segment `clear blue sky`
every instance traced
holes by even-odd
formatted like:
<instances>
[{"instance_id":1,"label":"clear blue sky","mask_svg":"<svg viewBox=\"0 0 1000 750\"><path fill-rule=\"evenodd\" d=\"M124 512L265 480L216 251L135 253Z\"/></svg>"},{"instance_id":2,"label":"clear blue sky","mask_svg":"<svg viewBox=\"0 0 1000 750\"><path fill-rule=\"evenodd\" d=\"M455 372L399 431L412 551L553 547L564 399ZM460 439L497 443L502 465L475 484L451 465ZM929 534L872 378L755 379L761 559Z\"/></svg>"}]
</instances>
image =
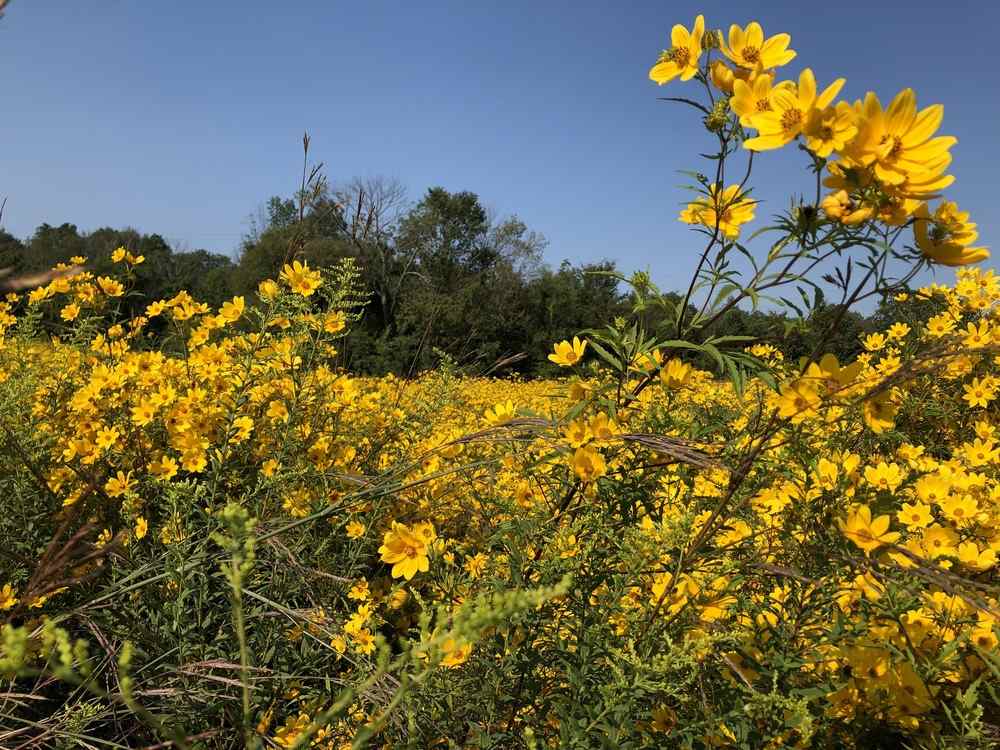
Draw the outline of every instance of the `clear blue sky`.
<instances>
[{"instance_id":1,"label":"clear blue sky","mask_svg":"<svg viewBox=\"0 0 1000 750\"><path fill-rule=\"evenodd\" d=\"M824 11L799 2L606 2L514 0L508 2L343 0L167 2L139 0L14 0L0 26L2 89L0 194L9 196L5 226L18 236L28 236L39 223L75 222L81 229L128 225L165 236L183 248L235 252L248 215L271 194L290 194L296 187L302 131L311 132L315 157L324 161L333 181L361 174L399 177L415 200L430 185L478 192L484 203L503 214L515 213L550 239L547 261L616 258L624 270L649 267L664 286L677 287L692 270L697 239L675 221L684 194L678 169L708 169L692 155L712 143L688 110L656 100L658 95L683 93L681 83L658 89L646 75L675 21L690 25L699 11L713 28L758 19L768 34L788 31L799 56L786 70L789 77L808 64L822 84L841 74L848 79L842 96L857 98L870 88L886 100L908 84L917 88L919 105L945 104L944 131L959 137L952 169L959 179L949 193L980 223L981 239L999 257L998 159L1000 2L843 0ZM793 153L763 158L756 178L761 216L782 209L788 192L810 189Z\"/></svg>"}]
</instances>

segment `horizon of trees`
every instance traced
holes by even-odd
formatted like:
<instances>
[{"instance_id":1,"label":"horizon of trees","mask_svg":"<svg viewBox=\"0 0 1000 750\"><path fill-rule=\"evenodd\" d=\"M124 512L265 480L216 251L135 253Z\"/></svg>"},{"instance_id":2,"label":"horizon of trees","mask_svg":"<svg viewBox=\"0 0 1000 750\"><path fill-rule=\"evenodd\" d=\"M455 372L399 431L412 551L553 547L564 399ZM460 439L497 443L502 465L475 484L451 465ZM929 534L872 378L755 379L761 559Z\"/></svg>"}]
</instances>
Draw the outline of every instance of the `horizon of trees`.
<instances>
[{"instance_id":1,"label":"horizon of trees","mask_svg":"<svg viewBox=\"0 0 1000 750\"><path fill-rule=\"evenodd\" d=\"M42 225L23 241L0 228L0 266L21 273L41 272L76 255L88 257L88 267L97 274L111 271L110 253L120 245L146 257L136 271L140 298L124 303L138 307L184 290L215 307L235 295L251 297L261 279L277 277L284 262L293 255L315 266L329 266L345 258L356 259L369 298L360 319L342 345L343 365L360 373L409 375L438 365L445 357L468 373L546 375L557 369L546 360L553 342L608 323L631 312L631 295L619 281L615 261L575 264L565 259L556 269L543 262L544 236L530 229L516 215L498 218L485 209L476 193L430 187L416 203L407 202L405 190L394 179L355 179L332 190L322 179L292 198L272 197L252 217L236 258L205 250L177 251L160 235L106 227L82 234L74 224ZM711 331L718 335L746 335L779 346L789 358L811 354L838 308L825 303L798 326L783 312L732 310ZM868 317L849 311L823 348L846 360L860 352L860 335L877 327L890 311L884 305ZM643 321L651 328L665 322L654 317Z\"/></svg>"}]
</instances>

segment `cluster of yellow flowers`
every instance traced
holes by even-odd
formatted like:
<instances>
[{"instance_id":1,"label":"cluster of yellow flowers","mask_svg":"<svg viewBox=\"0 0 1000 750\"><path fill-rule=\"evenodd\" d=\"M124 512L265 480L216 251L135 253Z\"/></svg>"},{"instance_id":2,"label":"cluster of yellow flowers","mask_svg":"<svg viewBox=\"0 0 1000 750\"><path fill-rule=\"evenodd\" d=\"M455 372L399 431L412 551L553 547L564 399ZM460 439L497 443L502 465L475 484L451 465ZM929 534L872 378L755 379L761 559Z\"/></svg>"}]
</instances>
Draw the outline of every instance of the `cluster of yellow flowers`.
<instances>
[{"instance_id":1,"label":"cluster of yellow flowers","mask_svg":"<svg viewBox=\"0 0 1000 750\"><path fill-rule=\"evenodd\" d=\"M929 205L955 178L945 173L952 160L950 150L957 138L935 135L943 119L943 106L934 105L918 110L914 90L904 89L885 108L874 91L855 103L835 100L846 80L839 77L820 91L813 70L805 67L796 80L777 80L777 69L796 57L788 33L766 37L759 22L731 26L726 39L721 31L706 31L705 20L699 15L690 31L682 25L673 26L670 49L664 51L649 73L651 79L661 85L678 78L685 82L697 76L723 96L716 109L737 118L741 127L757 132L755 136L743 135L742 147L755 152L776 149L798 140L828 173L823 183L832 190L820 203L828 218L851 226L874 218L896 228L912 222L916 244L926 257L938 263L955 266L977 263L989 257L988 249L973 245L977 238L976 225L951 201L942 201L933 211ZM741 226L754 218L754 202L743 194L743 185L709 185L710 194L691 203L679 216L685 223L702 224L734 240ZM717 49L725 59L709 60L702 69L702 57Z\"/></svg>"},{"instance_id":2,"label":"cluster of yellow flowers","mask_svg":"<svg viewBox=\"0 0 1000 750\"><path fill-rule=\"evenodd\" d=\"M43 438L47 489L65 510L84 503L103 530L93 544L169 548L191 538L196 508L182 506L168 488L194 482L224 493L256 487L271 523L330 522L371 573L350 580L348 609L305 609L287 636L294 642L307 635L352 660L373 658L382 628L406 632L419 612L411 591L425 604L463 601L485 585L511 585L515 558L532 581L546 568L580 575L599 554L613 574L588 595L610 629L607 636L624 644L655 623L671 623L700 660L722 659L723 672L740 683L757 684L779 646L803 659L798 685L829 685L826 713L837 720L876 715L910 730L932 730L921 718L989 670L983 654L995 647L995 599L983 589L995 576L1000 545L1000 440L990 408L1000 390L995 349L1000 343L1000 280L990 271L962 270L954 287L931 286L901 297L898 304L935 304L939 311L922 323L899 323L865 338L858 361L842 365L829 355L801 371L770 346L751 350L783 379L778 393L755 381L742 393L676 357L654 351L633 362L634 377L656 370L658 384L612 415L595 398L606 384L597 370L559 381L516 382L424 376L414 381L351 377L327 364L345 324L344 311L295 308L316 291L309 268L302 266L261 285L253 328L234 330L251 307L237 298L215 311L183 294L149 305L145 315L71 343L56 338L45 344L12 335L19 319L5 301L2 369L8 388L32 383L30 425ZM751 445L762 405L781 414L783 427L766 435L748 484L756 489L732 515L712 513L731 482L718 441L737 451ZM32 307L80 305L79 325L111 303L116 287L79 270L32 295ZM44 615L75 590L23 592L12 582L3 582L0 611L18 610L21 599ZM437 663L453 670L495 658L468 640L452 637L441 650ZM373 465L396 478L391 509L365 501L359 491ZM143 330L159 315L184 343L175 353L143 349ZM628 503L603 519L618 524L622 547L601 547L598 519L579 502ZM496 547L495 531L513 523L545 530L520 549ZM551 359L568 368L583 368L588 344L578 339L556 344ZM576 611L557 600L548 614L558 637L572 644ZM655 434L681 441L705 460L689 462L640 437ZM710 550L695 568L676 571L677 540ZM922 432L920 404L930 401L951 410L933 434ZM286 713L275 740L286 743L309 713ZM626 501L625 486L633 480L653 481L654 494ZM832 617L854 624L836 639L827 630ZM513 626L501 638L513 648L526 637ZM815 556L833 544L847 564ZM977 581L976 596L960 593L962 576ZM686 707L661 705L649 709L659 717ZM724 417L712 430L703 427L706 413ZM825 534L838 529L840 546Z\"/></svg>"},{"instance_id":3,"label":"cluster of yellow flowers","mask_svg":"<svg viewBox=\"0 0 1000 750\"><path fill-rule=\"evenodd\" d=\"M803 660L802 685L848 674L828 696L828 715L846 721L876 715L909 730L933 731L934 722L921 720L963 686L986 678L994 670L1000 606L995 587L1000 546L1000 434L990 407L1000 387L999 277L991 271L961 270L954 288L933 285L899 297L899 302L934 303L941 311L919 327L900 322L864 338L865 353L843 367L831 354L800 371L768 346L753 346L753 353L787 375L778 394L758 384L740 398L732 389L675 360L666 365L657 357L667 403L650 400L642 410L691 409L695 404L732 409L727 434L733 446L746 448L754 438L744 430L765 400L787 422L767 438L753 472L758 488L743 508L721 522L704 500L725 497L733 473L721 467L666 472L661 481L662 512L643 516L628 544L649 555L636 567L664 569L639 581L618 601L597 598L622 637L634 632L652 608L671 618L690 615L689 640L706 639L722 625L741 639L741 648L723 656L735 679L752 686L762 677L755 665L768 665L780 623L794 623L795 648ZM677 534L709 543L719 554L678 578L671 568L677 561L661 552ZM843 550L847 566L808 557L827 517L862 558ZM761 578L749 590L750 611L745 609L748 578L733 576L733 562L745 555L770 569L779 582L769 589ZM948 416L929 430L920 422L925 403L936 403ZM609 457L587 458L586 464L621 470L627 454L609 450ZM577 418L564 432L570 448L590 436ZM834 639L830 622L852 622L851 635ZM590 478L580 469L579 447L572 462L579 478ZM848 448L859 443L858 424L866 451ZM680 404L672 398L679 388L686 398Z\"/></svg>"}]
</instances>

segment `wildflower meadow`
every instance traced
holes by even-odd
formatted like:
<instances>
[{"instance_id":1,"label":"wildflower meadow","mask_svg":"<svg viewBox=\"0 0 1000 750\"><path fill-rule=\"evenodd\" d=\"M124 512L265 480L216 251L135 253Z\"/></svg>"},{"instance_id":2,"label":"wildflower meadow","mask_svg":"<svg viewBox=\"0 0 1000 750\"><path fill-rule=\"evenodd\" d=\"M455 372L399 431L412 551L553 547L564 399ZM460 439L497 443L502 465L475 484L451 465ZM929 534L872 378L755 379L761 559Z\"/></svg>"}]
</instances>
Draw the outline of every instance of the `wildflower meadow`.
<instances>
[{"instance_id":1,"label":"wildflower meadow","mask_svg":"<svg viewBox=\"0 0 1000 750\"><path fill-rule=\"evenodd\" d=\"M649 72L665 118L695 117L704 125L704 156L670 154L673 169L691 169L678 220L690 227L697 268L682 294L666 294L644 273L611 273L628 298L628 313L546 346L553 377L469 375L444 356L437 367L399 376L353 372L337 356L373 293L354 259L319 265L289 241L275 273L249 293L212 306L185 290L163 299L144 299L136 285L146 260L139 247L122 246L105 257L73 257L0 302L0 746L12 748L863 748L989 748L1000 744L999 563L1000 545L1000 284L969 215L947 197L952 146L942 106L918 100L917 88L846 102L822 60L790 80L781 70L797 56L788 34L767 35L756 21L718 31L701 17L677 26ZM805 320L822 299L836 303L806 357L790 356L780 343L721 331L716 324L734 309L779 309ZM800 169L786 174L791 207L768 216L754 194L754 169L780 148L793 153ZM857 342L862 353L844 362L824 347L851 311L876 300L894 317Z\"/></svg>"}]
</instances>

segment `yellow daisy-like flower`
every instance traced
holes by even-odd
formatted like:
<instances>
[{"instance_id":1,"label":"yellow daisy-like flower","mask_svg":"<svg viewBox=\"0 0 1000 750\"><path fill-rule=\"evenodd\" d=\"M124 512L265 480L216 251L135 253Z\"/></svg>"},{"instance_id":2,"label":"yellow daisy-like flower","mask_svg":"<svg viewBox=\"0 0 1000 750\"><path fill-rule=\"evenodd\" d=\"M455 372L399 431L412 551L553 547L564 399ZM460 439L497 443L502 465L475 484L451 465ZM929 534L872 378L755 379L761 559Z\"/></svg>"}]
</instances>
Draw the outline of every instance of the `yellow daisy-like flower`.
<instances>
[{"instance_id":1,"label":"yellow daisy-like flower","mask_svg":"<svg viewBox=\"0 0 1000 750\"><path fill-rule=\"evenodd\" d=\"M771 109L753 118L753 126L759 131L759 135L744 142L744 148L760 151L779 148L789 143L801 134L818 112L827 108L843 86L845 79L839 78L818 94L814 73L807 67L799 76L798 85L794 89L784 88L774 92L771 102Z\"/></svg>"},{"instance_id":2,"label":"yellow daisy-like flower","mask_svg":"<svg viewBox=\"0 0 1000 750\"><path fill-rule=\"evenodd\" d=\"M900 536L898 532L888 532L891 520L889 515L881 515L873 520L871 510L867 505L862 505L855 508L841 524L841 528L844 535L857 546L868 553L886 544L893 544Z\"/></svg>"},{"instance_id":3,"label":"yellow daisy-like flower","mask_svg":"<svg viewBox=\"0 0 1000 750\"><path fill-rule=\"evenodd\" d=\"M445 667L455 667L467 661L472 651L472 644L456 640L452 638L449 638L444 641L441 648L443 655L441 665Z\"/></svg>"},{"instance_id":4,"label":"yellow daisy-like flower","mask_svg":"<svg viewBox=\"0 0 1000 750\"><path fill-rule=\"evenodd\" d=\"M883 184L900 188L907 197L928 197L951 184L953 177L943 173L951 161L949 150L957 141L955 137L945 136L932 137L943 120L943 105L934 105L917 112L916 96L912 89L906 89L897 95L885 110L875 93L869 92L862 103L858 104L859 126L857 136L844 153L849 163L873 167L875 177Z\"/></svg>"},{"instance_id":5,"label":"yellow daisy-like flower","mask_svg":"<svg viewBox=\"0 0 1000 750\"><path fill-rule=\"evenodd\" d=\"M923 203L915 212L914 233L916 244L924 256L937 263L950 266L961 266L977 263L990 257L990 251L984 247L971 247L978 237L977 224L968 220L969 214L959 210L957 204L951 201L945 201L940 204L932 215L927 204Z\"/></svg>"},{"instance_id":6,"label":"yellow daisy-like flower","mask_svg":"<svg viewBox=\"0 0 1000 750\"><path fill-rule=\"evenodd\" d=\"M582 446L576 449L572 459L573 470L583 482L592 482L605 474L607 469L605 460L601 452L589 446Z\"/></svg>"},{"instance_id":7,"label":"yellow daisy-like flower","mask_svg":"<svg viewBox=\"0 0 1000 750\"><path fill-rule=\"evenodd\" d=\"M790 34L782 33L765 39L761 25L754 20L744 28L735 24L731 25L728 37L728 44L723 43L721 47L722 53L738 66L751 69L759 68L770 69L786 64L796 57L796 51L788 49L791 39Z\"/></svg>"},{"instance_id":8,"label":"yellow daisy-like flower","mask_svg":"<svg viewBox=\"0 0 1000 750\"><path fill-rule=\"evenodd\" d=\"M132 488L135 483L132 477L132 472L125 473L119 470L115 476L107 480L104 487L105 491L110 498L118 497L127 494Z\"/></svg>"},{"instance_id":9,"label":"yellow daisy-like flower","mask_svg":"<svg viewBox=\"0 0 1000 750\"><path fill-rule=\"evenodd\" d=\"M734 85L737 80L746 81L751 79L753 72L747 69L738 67L735 68L731 67L721 60L715 60L710 67L710 78L713 84L720 90L728 95L732 96L734 92Z\"/></svg>"},{"instance_id":10,"label":"yellow daisy-like flower","mask_svg":"<svg viewBox=\"0 0 1000 750\"><path fill-rule=\"evenodd\" d=\"M857 132L857 117L854 108L846 102L841 101L835 105L813 110L810 114L803 132L806 144L810 151L822 158L828 158L833 152L843 150Z\"/></svg>"},{"instance_id":11,"label":"yellow daisy-like flower","mask_svg":"<svg viewBox=\"0 0 1000 750\"><path fill-rule=\"evenodd\" d=\"M548 355L548 359L558 365L563 366L572 366L578 363L582 359L587 343L574 336L572 343L568 341L563 341L555 344L553 353Z\"/></svg>"},{"instance_id":12,"label":"yellow daisy-like flower","mask_svg":"<svg viewBox=\"0 0 1000 750\"><path fill-rule=\"evenodd\" d=\"M408 581L412 579L417 572L427 572L429 568L428 547L425 535L417 533L417 529L411 529L404 524L393 522L391 529L384 534L383 544L379 549L382 561L393 566L391 572L393 578L403 577Z\"/></svg>"},{"instance_id":13,"label":"yellow daisy-like flower","mask_svg":"<svg viewBox=\"0 0 1000 750\"><path fill-rule=\"evenodd\" d=\"M284 265L281 276L293 292L306 297L310 296L321 286L322 278L320 272L309 268L306 262L293 261L293 263Z\"/></svg>"},{"instance_id":14,"label":"yellow daisy-like flower","mask_svg":"<svg viewBox=\"0 0 1000 750\"><path fill-rule=\"evenodd\" d=\"M661 381L666 388L672 389L682 387L687 381L693 370L692 366L684 362L678 358L674 357L669 360L660 370L660 375Z\"/></svg>"},{"instance_id":15,"label":"yellow daisy-like flower","mask_svg":"<svg viewBox=\"0 0 1000 750\"><path fill-rule=\"evenodd\" d=\"M732 88L733 95L730 104L733 111L739 116L741 124L745 127L756 127L754 120L765 113L773 111L773 97L778 91L785 90L793 93L796 85L790 81L783 81L777 84L773 83L773 75L765 72L755 73L745 80L737 78L733 81Z\"/></svg>"},{"instance_id":16,"label":"yellow daisy-like flower","mask_svg":"<svg viewBox=\"0 0 1000 750\"><path fill-rule=\"evenodd\" d=\"M4 611L12 609L17 604L18 600L12 587L8 582L0 590L0 611Z\"/></svg>"},{"instance_id":17,"label":"yellow daisy-like flower","mask_svg":"<svg viewBox=\"0 0 1000 750\"><path fill-rule=\"evenodd\" d=\"M756 202L745 197L740 191L740 185L732 185L721 191L718 184L713 184L709 190L709 195L700 197L688 205L680 214L679 220L685 223L702 225L713 231L717 228L726 238L733 239L739 237L741 225L751 221L754 217Z\"/></svg>"},{"instance_id":18,"label":"yellow daisy-like flower","mask_svg":"<svg viewBox=\"0 0 1000 750\"><path fill-rule=\"evenodd\" d=\"M678 77L683 81L691 80L699 71L699 62L703 49L702 44L705 28L705 23L703 15L698 15L690 32L681 24L674 25L671 32L671 48L662 52L657 62L649 71L649 77L658 84L662 85Z\"/></svg>"},{"instance_id":19,"label":"yellow daisy-like flower","mask_svg":"<svg viewBox=\"0 0 1000 750\"><path fill-rule=\"evenodd\" d=\"M230 323L236 322L242 315L245 309L245 298L242 296L237 296L222 305L220 309L219 315L225 322Z\"/></svg>"},{"instance_id":20,"label":"yellow daisy-like flower","mask_svg":"<svg viewBox=\"0 0 1000 750\"><path fill-rule=\"evenodd\" d=\"M78 316L81 308L75 303L69 303L60 311L60 317L67 322L75 320Z\"/></svg>"},{"instance_id":21,"label":"yellow daisy-like flower","mask_svg":"<svg viewBox=\"0 0 1000 750\"><path fill-rule=\"evenodd\" d=\"M871 218L874 212L871 206L862 205L852 197L847 191L842 189L824 198L821 204L821 208L830 219L836 220L846 225L854 225L859 224Z\"/></svg>"}]
</instances>

